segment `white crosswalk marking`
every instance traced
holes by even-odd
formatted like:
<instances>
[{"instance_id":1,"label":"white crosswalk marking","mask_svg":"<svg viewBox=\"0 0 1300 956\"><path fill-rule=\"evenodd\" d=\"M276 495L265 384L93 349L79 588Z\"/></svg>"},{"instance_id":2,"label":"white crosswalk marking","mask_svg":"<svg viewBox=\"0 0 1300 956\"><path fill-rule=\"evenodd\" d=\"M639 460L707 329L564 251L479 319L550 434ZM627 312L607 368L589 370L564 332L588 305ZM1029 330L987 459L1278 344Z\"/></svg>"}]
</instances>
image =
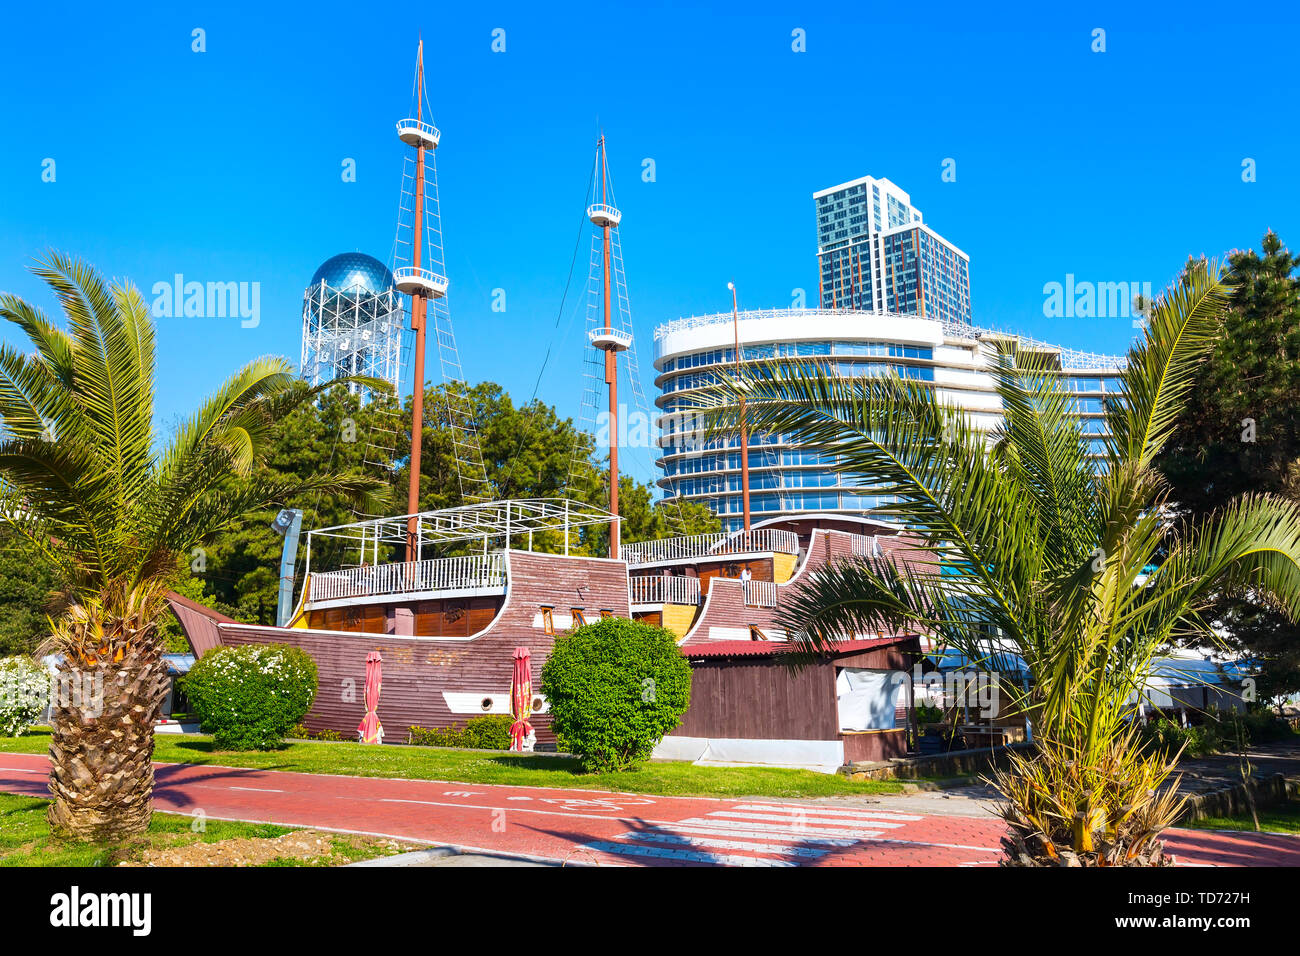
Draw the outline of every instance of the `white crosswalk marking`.
<instances>
[{"instance_id":1,"label":"white crosswalk marking","mask_svg":"<svg viewBox=\"0 0 1300 956\"><path fill-rule=\"evenodd\" d=\"M730 809L744 811L789 813L802 812L809 815L843 817L893 819L903 821L918 821L924 818L918 815L900 813L896 811L859 809L843 809L820 806L810 806L783 804L740 804Z\"/></svg>"},{"instance_id":2,"label":"white crosswalk marking","mask_svg":"<svg viewBox=\"0 0 1300 956\"><path fill-rule=\"evenodd\" d=\"M881 831L856 828L835 828L823 826L809 827L801 827L796 825L728 820L711 817L691 818L680 822L686 825L702 825L729 829L736 832L772 833L797 838L803 835L811 835L862 839L878 836Z\"/></svg>"},{"instance_id":3,"label":"white crosswalk marking","mask_svg":"<svg viewBox=\"0 0 1300 956\"><path fill-rule=\"evenodd\" d=\"M731 811L716 811L709 814L710 817L729 817L738 819L797 824L837 824L841 825L859 823L882 828L901 828L904 823L878 819L847 819L795 814L784 814L780 815Z\"/></svg>"},{"instance_id":4,"label":"white crosswalk marking","mask_svg":"<svg viewBox=\"0 0 1300 956\"><path fill-rule=\"evenodd\" d=\"M618 843L607 841L596 841L584 845L588 848L612 854L637 856L738 866L791 867L798 865L792 861L764 857L702 852L664 847L655 847L626 843ZM638 833L638 838L644 836Z\"/></svg>"},{"instance_id":5,"label":"white crosswalk marking","mask_svg":"<svg viewBox=\"0 0 1300 956\"><path fill-rule=\"evenodd\" d=\"M931 843L883 836L911 822L923 820L923 816L883 810L785 804L742 803L672 823L664 823L586 844L587 849L624 856L663 860L738 866L787 866L815 863L835 851L849 851L873 844L890 844L979 849L958 844Z\"/></svg>"},{"instance_id":6,"label":"white crosswalk marking","mask_svg":"<svg viewBox=\"0 0 1300 956\"><path fill-rule=\"evenodd\" d=\"M651 832L630 832L622 834L618 839L635 840L673 845L738 850L748 850L764 853L815 859L824 856L830 848L820 849L788 845L780 843L763 843L685 835L675 832ZM843 841L851 845L850 841Z\"/></svg>"},{"instance_id":7,"label":"white crosswalk marking","mask_svg":"<svg viewBox=\"0 0 1300 956\"><path fill-rule=\"evenodd\" d=\"M849 838L835 838L807 835L807 831L801 832L796 840L791 840L779 833L768 833L756 832L751 829L738 830L730 827L715 827L681 824L676 824L669 830L659 827L666 832L722 836L747 836L754 840L770 841L774 845L790 842L805 845L845 848L856 846L861 840ZM863 831L877 835L880 831Z\"/></svg>"}]
</instances>

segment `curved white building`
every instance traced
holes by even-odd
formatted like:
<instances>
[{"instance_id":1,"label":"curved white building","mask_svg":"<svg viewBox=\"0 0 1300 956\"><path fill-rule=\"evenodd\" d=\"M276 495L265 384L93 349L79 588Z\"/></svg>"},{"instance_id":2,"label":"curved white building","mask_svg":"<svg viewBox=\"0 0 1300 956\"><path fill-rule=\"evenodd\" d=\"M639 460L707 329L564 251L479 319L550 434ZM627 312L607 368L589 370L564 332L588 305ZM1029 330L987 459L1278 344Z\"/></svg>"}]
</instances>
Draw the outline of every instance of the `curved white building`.
<instances>
[{"instance_id":1,"label":"curved white building","mask_svg":"<svg viewBox=\"0 0 1300 956\"><path fill-rule=\"evenodd\" d=\"M1069 379L1088 433L1104 436L1103 397L1116 389L1123 358L1061 348L1020 336L909 315L824 309L751 311L738 314L742 361L751 362L778 358L831 360L838 375L877 375L890 368L907 377L934 384L943 398L969 410L977 424L992 429L1000 420L1000 402L988 367L994 341L1016 339L1020 348L1050 353ZM666 495L704 502L721 516L728 531L740 527L742 506L738 439L698 441L681 433L673 413L688 405L690 392L714 383L719 367L734 364L735 333L732 313L676 319L655 329L655 365L657 376L662 478L658 482ZM881 503L870 487L848 483L833 471L834 454L796 442L786 435L751 434L749 441L750 497L754 521L774 516L825 512L868 513Z\"/></svg>"}]
</instances>

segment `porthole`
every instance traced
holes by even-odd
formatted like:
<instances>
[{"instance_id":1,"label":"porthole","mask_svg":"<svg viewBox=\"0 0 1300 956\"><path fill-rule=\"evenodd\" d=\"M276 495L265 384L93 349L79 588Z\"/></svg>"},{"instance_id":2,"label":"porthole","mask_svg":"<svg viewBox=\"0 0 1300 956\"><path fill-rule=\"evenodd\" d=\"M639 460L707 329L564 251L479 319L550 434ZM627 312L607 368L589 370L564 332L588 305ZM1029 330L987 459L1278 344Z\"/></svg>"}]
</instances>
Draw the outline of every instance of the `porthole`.
<instances>
[{"instance_id":1,"label":"porthole","mask_svg":"<svg viewBox=\"0 0 1300 956\"><path fill-rule=\"evenodd\" d=\"M486 697L482 699L480 706L483 711L491 711L493 704L493 699L490 697Z\"/></svg>"}]
</instances>

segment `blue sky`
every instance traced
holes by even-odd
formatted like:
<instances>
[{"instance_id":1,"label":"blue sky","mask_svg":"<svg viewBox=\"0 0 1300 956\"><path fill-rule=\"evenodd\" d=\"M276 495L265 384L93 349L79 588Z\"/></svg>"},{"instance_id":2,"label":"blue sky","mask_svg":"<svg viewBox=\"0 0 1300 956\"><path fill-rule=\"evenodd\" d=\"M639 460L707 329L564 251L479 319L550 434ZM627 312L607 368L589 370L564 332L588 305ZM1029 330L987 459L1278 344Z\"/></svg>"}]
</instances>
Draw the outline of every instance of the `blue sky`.
<instances>
[{"instance_id":1,"label":"blue sky","mask_svg":"<svg viewBox=\"0 0 1300 956\"><path fill-rule=\"evenodd\" d=\"M1294 12L1224 21L1231 9L1182 5L1169 14L1124 3L1081 10L990 11L977 4L722 4L320 4L288 10L228 3L132 12L106 4L16 5L0 38L0 289L54 305L24 266L47 246L78 254L145 289L170 278L261 283L261 324L244 330L236 319L160 319L159 424L165 427L242 361L265 353L299 357L302 290L320 261L353 248L389 259L403 149L392 126L408 109L417 33L424 34L434 119L444 134L438 157L453 311L466 377L499 381L520 399L530 396L547 345L554 349L539 395L570 415L579 409L580 322L563 341L554 332L598 127L605 128L623 221L623 249L648 388L653 326L670 318L729 309L728 278L736 279L743 307L787 306L796 287L816 298L813 191L863 175L887 176L909 192L931 226L970 255L974 321L1090 350L1121 352L1134 335L1129 319L1046 319L1043 286L1073 273L1079 280L1167 283L1188 256L1255 245L1267 227L1300 243L1297 135L1284 79L1297 40ZM492 289L506 289L507 312L491 311ZM506 30L506 53L491 52L492 29ZM206 30L206 53L191 52L193 28ZM1106 53L1091 52L1093 29L1106 30ZM342 182L343 159L356 159L357 182ZM956 160L957 182L940 180L944 159ZM806 52L791 51L793 29L806 30ZM1243 159L1256 161L1257 182L1242 182ZM643 159L655 159L656 182L641 181ZM56 182L41 181L44 159L55 159ZM651 478L648 457L636 464L638 478Z\"/></svg>"}]
</instances>

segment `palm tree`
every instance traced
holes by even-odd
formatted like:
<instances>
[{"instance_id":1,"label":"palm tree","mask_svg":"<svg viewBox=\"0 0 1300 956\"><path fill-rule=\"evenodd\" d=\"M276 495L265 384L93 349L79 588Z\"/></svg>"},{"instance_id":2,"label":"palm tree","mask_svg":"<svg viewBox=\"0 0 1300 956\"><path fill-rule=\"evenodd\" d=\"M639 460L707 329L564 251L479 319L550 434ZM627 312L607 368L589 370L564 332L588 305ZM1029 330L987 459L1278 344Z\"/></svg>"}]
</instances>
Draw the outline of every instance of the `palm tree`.
<instances>
[{"instance_id":1,"label":"palm tree","mask_svg":"<svg viewBox=\"0 0 1300 956\"><path fill-rule=\"evenodd\" d=\"M1232 500L1202 523L1180 522L1169 514L1165 481L1153 467L1204 356L1217 335L1226 297L1216 264L1196 262L1151 306L1145 337L1130 350L1120 394L1106 402L1104 452L1098 468L1053 355L1000 343L992 367L1004 419L992 436L974 427L966 413L941 399L932 387L897 377L839 379L815 364L767 363L709 390L700 404L713 431L735 428L735 394L746 394L749 427L754 432L795 433L804 441L836 450L840 469L896 499L878 511L906 523L922 540L922 558L900 563L887 557L839 562L816 575L782 610L782 623L807 656L839 637L887 628L920 628L974 660L988 659L991 650L1010 650L1023 657L1031 676L1029 691L999 685L1032 720L1040 747L994 780L1005 799L1007 863L1100 865L1162 862L1159 832L1177 817L1181 804L1167 781L1175 762L1141 748L1133 719L1153 655L1173 640L1210 629L1204 614L1218 595L1245 589L1265 595L1294 618L1300 611L1300 512L1292 502L1263 494Z\"/></svg>"},{"instance_id":2,"label":"palm tree","mask_svg":"<svg viewBox=\"0 0 1300 956\"><path fill-rule=\"evenodd\" d=\"M51 646L61 654L60 692L53 703L49 820L54 833L103 843L145 831L151 816L153 727L168 686L158 629L168 585L180 562L241 516L312 490L358 496L373 486L365 479L322 476L296 483L273 478L257 470L280 418L313 393L296 381L292 365L280 358L257 358L238 371L181 424L167 444L156 443L154 425L155 327L139 290L124 282L109 286L88 264L53 252L31 269L50 286L66 317L66 329L14 295L0 295L0 316L16 324L32 342L31 355L0 345L0 517L56 569L64 587L52 619Z\"/></svg>"}]
</instances>

